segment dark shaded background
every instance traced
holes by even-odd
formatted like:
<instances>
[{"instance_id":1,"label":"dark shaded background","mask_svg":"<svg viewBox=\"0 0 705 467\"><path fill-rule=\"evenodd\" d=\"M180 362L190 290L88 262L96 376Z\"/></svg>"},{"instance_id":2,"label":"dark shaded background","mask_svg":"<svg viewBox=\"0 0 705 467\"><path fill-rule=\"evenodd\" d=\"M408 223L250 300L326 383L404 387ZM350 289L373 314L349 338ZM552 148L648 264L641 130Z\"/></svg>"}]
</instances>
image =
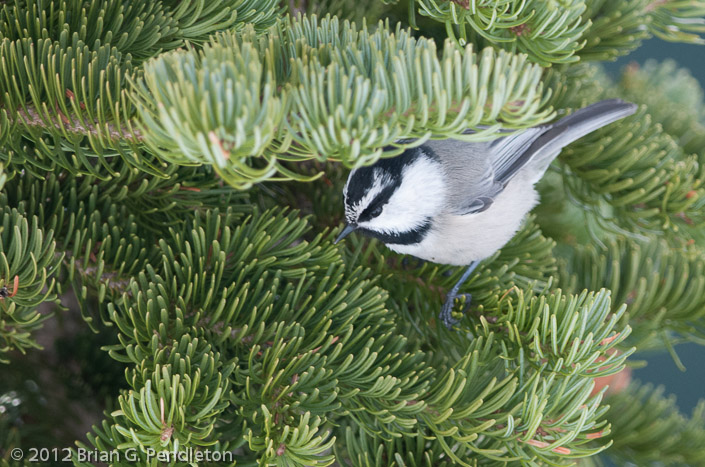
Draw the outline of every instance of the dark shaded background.
<instances>
[{"instance_id":1,"label":"dark shaded background","mask_svg":"<svg viewBox=\"0 0 705 467\"><path fill-rule=\"evenodd\" d=\"M647 354L638 354L630 359L635 360L647 360L649 365L634 371L633 378L659 385L665 386L666 392L677 396L677 402L683 414L690 414L700 398L705 398L705 347L694 344L683 344L675 348L676 352L688 371L683 372L678 369L669 353ZM622 68L627 65L634 62L642 64L651 58L660 62L671 58L681 67L687 68L705 89L705 46L671 43L655 39L646 41L638 50L614 63L604 64L606 68L614 78L617 78Z\"/></svg>"}]
</instances>

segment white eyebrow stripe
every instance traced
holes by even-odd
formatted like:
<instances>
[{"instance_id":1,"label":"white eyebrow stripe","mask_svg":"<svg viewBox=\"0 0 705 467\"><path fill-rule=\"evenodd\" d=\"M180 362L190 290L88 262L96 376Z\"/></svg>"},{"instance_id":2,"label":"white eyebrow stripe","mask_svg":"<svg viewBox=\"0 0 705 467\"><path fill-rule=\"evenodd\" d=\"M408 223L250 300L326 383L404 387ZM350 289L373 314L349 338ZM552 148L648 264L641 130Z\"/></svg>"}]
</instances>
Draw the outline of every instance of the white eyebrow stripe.
<instances>
[{"instance_id":1,"label":"white eyebrow stripe","mask_svg":"<svg viewBox=\"0 0 705 467\"><path fill-rule=\"evenodd\" d=\"M383 190L387 183L391 181L391 177L383 170L379 168L375 168L373 172L373 182L369 189L359 201L350 207L352 211L346 215L346 220L351 223L355 223L361 214Z\"/></svg>"}]
</instances>

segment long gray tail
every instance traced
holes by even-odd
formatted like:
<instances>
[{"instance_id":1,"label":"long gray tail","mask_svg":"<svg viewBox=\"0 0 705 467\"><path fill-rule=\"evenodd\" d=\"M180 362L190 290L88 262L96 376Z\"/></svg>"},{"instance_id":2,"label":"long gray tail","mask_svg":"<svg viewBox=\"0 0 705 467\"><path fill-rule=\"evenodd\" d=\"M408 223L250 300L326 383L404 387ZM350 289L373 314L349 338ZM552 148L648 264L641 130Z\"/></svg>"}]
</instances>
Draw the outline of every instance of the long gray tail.
<instances>
[{"instance_id":1,"label":"long gray tail","mask_svg":"<svg viewBox=\"0 0 705 467\"><path fill-rule=\"evenodd\" d=\"M526 164L531 164L532 170L536 172L538 180L550 164L565 146L596 130L636 112L638 105L617 99L611 99L598 102L581 109L547 127L548 129L535 139L528 148L512 165L506 172L507 180L521 167ZM532 160L535 156L537 160Z\"/></svg>"}]
</instances>

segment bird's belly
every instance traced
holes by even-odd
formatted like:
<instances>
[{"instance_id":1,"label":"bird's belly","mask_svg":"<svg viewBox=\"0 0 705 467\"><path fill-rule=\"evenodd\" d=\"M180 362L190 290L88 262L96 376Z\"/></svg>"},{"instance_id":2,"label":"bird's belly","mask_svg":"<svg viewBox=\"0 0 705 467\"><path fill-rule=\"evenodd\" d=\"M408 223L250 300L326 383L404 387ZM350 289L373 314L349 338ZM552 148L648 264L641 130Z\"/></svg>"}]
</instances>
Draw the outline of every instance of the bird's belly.
<instances>
[{"instance_id":1,"label":"bird's belly","mask_svg":"<svg viewBox=\"0 0 705 467\"><path fill-rule=\"evenodd\" d=\"M429 261L442 264L459 265L467 265L474 261L482 260L490 256L503 247L512 237L518 229L519 225L515 229L491 232L478 230L473 224L465 219L459 219L454 222L454 229L451 234L448 230L432 232L421 242L413 245L386 245L392 250L402 254L408 254ZM460 230L463 235L457 235ZM523 220L520 217L518 224Z\"/></svg>"},{"instance_id":2,"label":"bird's belly","mask_svg":"<svg viewBox=\"0 0 705 467\"><path fill-rule=\"evenodd\" d=\"M503 247L519 230L526 215L534 206L539 199L532 185L521 180L516 183L510 183L488 210L479 213L464 215L443 214L434 220L433 227L421 242L410 245L387 244L389 248L399 253L412 255L425 260L443 264L464 265L487 258Z\"/></svg>"}]
</instances>

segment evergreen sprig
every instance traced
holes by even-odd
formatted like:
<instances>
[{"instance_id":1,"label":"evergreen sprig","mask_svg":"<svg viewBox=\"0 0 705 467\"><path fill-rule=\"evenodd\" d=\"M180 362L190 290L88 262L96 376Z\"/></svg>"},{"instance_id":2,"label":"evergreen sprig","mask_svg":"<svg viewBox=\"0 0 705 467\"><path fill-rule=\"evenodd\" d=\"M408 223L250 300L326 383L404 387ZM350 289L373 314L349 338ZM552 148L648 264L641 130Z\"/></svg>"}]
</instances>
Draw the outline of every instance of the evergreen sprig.
<instances>
[{"instance_id":1,"label":"evergreen sprig","mask_svg":"<svg viewBox=\"0 0 705 467\"><path fill-rule=\"evenodd\" d=\"M664 389L632 382L628 389L618 395L609 398L610 409L607 416L612 423L611 439L614 443L608 454L619 462L629 461L642 465L697 465L705 462L705 452L702 448L705 443L705 403L701 402L693 411L692 416L688 418L681 414L676 406L674 397L663 396Z\"/></svg>"},{"instance_id":2,"label":"evergreen sprig","mask_svg":"<svg viewBox=\"0 0 705 467\"><path fill-rule=\"evenodd\" d=\"M0 144L8 148L2 158L28 170L50 170L56 165L73 173L97 174L96 165L109 169L111 159L117 156L140 171L160 175L164 165L143 152L141 142L142 137L132 125L134 110L124 88L126 76L141 72L132 65L161 52L195 42L203 42L218 30L243 28L244 23L255 29L268 28L276 20L279 9L276 1L231 0L217 3L204 0L154 2L138 4L116 0L88 2L79 1L32 0L3 5L0 15L0 101L3 129L0 133Z\"/></svg>"},{"instance_id":3,"label":"evergreen sprig","mask_svg":"<svg viewBox=\"0 0 705 467\"><path fill-rule=\"evenodd\" d=\"M153 359L144 360L126 376L134 389L123 394L118 399L119 409L111 414L116 423L116 429L126 440L118 448L138 447L142 450L167 448L178 451L181 446L205 446L215 444L212 438L214 426L221 412L229 406L229 401L222 395L227 394L230 382L228 377L234 368L234 364L224 364L220 359L220 355L211 351L209 343L184 333L181 338L156 352Z\"/></svg>"},{"instance_id":4,"label":"evergreen sprig","mask_svg":"<svg viewBox=\"0 0 705 467\"><path fill-rule=\"evenodd\" d=\"M65 257L44 245L36 245L33 262L47 255L53 255L56 263L44 281L61 271L60 291L66 290L66 283L71 284L87 323L91 325L96 317L86 304L89 299L97 299L98 304L114 301L129 283L129 279L158 257L153 242L158 229L181 220L187 215L193 215L195 209L224 206L239 201L233 211L235 218L247 212L246 195L221 186L211 179L194 191L181 189L205 177L209 173L198 169L170 170L173 175L168 179L139 177L139 187L133 187L134 181L115 193L115 185L106 186L95 176L76 177L66 174L60 177L49 175L45 180L24 176L17 176L8 182L0 199L1 205L16 206L29 218L34 218L39 230L29 238L41 239L41 230L51 232L61 251L70 253ZM27 314L43 301L52 301L55 295L35 295ZM145 196L153 202L151 210L138 200ZM107 322L107 309L99 308L101 322ZM136 175L128 170L122 179L129 183ZM137 206L143 210L142 216L132 214ZM7 225L6 232L14 232L12 225ZM40 272L34 266L26 271ZM170 197L164 196L164 192L171 193Z\"/></svg>"},{"instance_id":5,"label":"evergreen sprig","mask_svg":"<svg viewBox=\"0 0 705 467\"><path fill-rule=\"evenodd\" d=\"M174 378L164 362L159 379L147 370L168 357L173 363L172 336L197 335L219 346L219 353L235 365L230 379L233 389L232 400L246 427L232 427L232 441L244 435L250 450L273 458L291 455L301 465L326 464L330 457L305 458L302 453L322 453L332 442L322 429L325 420L344 414L372 435L391 440L403 433L410 437L432 432L448 456L454 456L451 446L459 442L475 453L506 459L499 447L509 445L516 456L529 452L552 459L593 453L581 447L586 438L574 434L600 426L599 398L591 397L591 377L616 372L627 354L607 355L627 334L610 335L617 316L600 329L610 306L604 293L593 298L585 296L567 302L555 295L554 302L532 301L530 305L557 313L559 330L576 333L555 338L572 345L564 368L574 365L587 373L572 371L565 375L560 363L507 367L513 352L498 345L500 341L478 323L470 346L459 341L459 357L443 357L446 366L433 365L420 353L405 352L405 339L392 332L391 322L382 318L385 296L374 290L361 293L367 272L341 280L347 268L316 268L315 263L329 263L335 252L319 233L312 242L290 243L303 236L306 226L290 214L262 213L236 227L230 214L209 216L161 241L162 269L150 268L124 292L119 306L108 305L112 319L121 331L121 344L110 349L114 357L144 369L128 379L133 389L121 402L121 412L113 414L123 448L134 443L155 443L165 432L153 409L165 394L147 388L147 382ZM492 441L474 442L480 433L502 424ZM545 450L548 429L564 433ZM571 310L577 310L593 324L577 325ZM302 420L310 420L317 429L301 436ZM321 294L329 282L340 287L334 295ZM95 443L105 443L104 429L96 428ZM455 404L473 408L449 416ZM381 326L389 330L372 338L370 333ZM210 271L202 278L192 275L194 270ZM238 287L224 286L239 276L249 281L235 280ZM556 341L543 352L556 353ZM173 413L187 409L180 402ZM373 310L361 300L377 304ZM573 394L569 405L564 394ZM278 324L264 327L264 320ZM587 338L581 349L574 347Z\"/></svg>"},{"instance_id":6,"label":"evergreen sprig","mask_svg":"<svg viewBox=\"0 0 705 467\"><path fill-rule=\"evenodd\" d=\"M330 235L325 248L320 244L322 235L312 242L292 244L306 230L306 225L292 215L271 212L256 215L252 220L236 226L232 215L209 215L181 232L172 232L174 241L162 241L163 269L150 272L131 284L118 307L109 306L113 320L121 331L121 345L110 349L115 358L137 365L171 342L172 336L195 333L218 345L223 355L236 366L229 381L238 389L228 396L242 420L249 420L244 426L234 426L233 440L245 435L251 448L260 454L287 441L287 451L294 455L313 448L307 436L290 438L287 431L300 421L296 413L330 414L331 410L344 410L376 420L363 412L394 410L399 418L392 426L404 426L402 413L417 411L396 402L400 389L418 394L419 378L384 378L385 373L403 374L418 366L414 358L398 358L403 339L388 332L373 338L371 333L381 326L389 328L389 321L381 320L380 292L372 289L363 293L361 287L368 281L352 278L343 281L344 268L329 266L320 269L316 264L328 264L338 256L330 246ZM130 380L136 397L144 391L144 378ZM333 296L324 292L328 280L339 288ZM202 278L193 275L195 265L209 273ZM370 352L369 347L383 346L387 349L384 353ZM319 440L324 447L328 441L322 436ZM278 325L264 326L273 319ZM376 368L369 377L366 372Z\"/></svg>"},{"instance_id":7,"label":"evergreen sprig","mask_svg":"<svg viewBox=\"0 0 705 467\"><path fill-rule=\"evenodd\" d=\"M410 145L419 144L429 137L457 137L471 141L487 139L499 128L522 128L540 123L551 115L544 107L545 97L540 80L540 70L521 57L488 49L477 55L470 46L460 50L448 42L439 57L434 42L412 37L408 31L380 23L375 32L327 17L319 22L315 17L285 21L262 38L250 30L218 36L201 51L174 52L146 65L144 79L137 82L133 94L140 117L140 127L150 151L178 164L209 163L228 183L242 188L266 179L302 179L287 161L339 160L349 167L369 164L381 156L394 156ZM467 129L490 124L489 128L469 135Z\"/></svg>"},{"instance_id":8,"label":"evergreen sprig","mask_svg":"<svg viewBox=\"0 0 705 467\"><path fill-rule=\"evenodd\" d=\"M135 4L117 1L85 2L78 0L63 1L47 0L31 0L23 2L17 1L5 3L2 8L0 30L3 39L14 40L28 39L35 43L43 39L59 40L63 34L69 39L75 39L95 49L108 42L120 52L128 52L135 58L148 57L163 48L172 48L180 45L177 34L177 23L160 3Z\"/></svg>"},{"instance_id":9,"label":"evergreen sprig","mask_svg":"<svg viewBox=\"0 0 705 467\"><path fill-rule=\"evenodd\" d=\"M63 254L55 251L56 245L51 230L45 233L40 226L36 216L28 217L22 212L5 205L0 214L0 302L0 363L7 363L6 353L17 348L23 352L31 348L40 348L31 333L41 327L51 314L38 312L37 306L45 301L56 301L57 296L55 292L56 276Z\"/></svg>"},{"instance_id":10,"label":"evergreen sprig","mask_svg":"<svg viewBox=\"0 0 705 467\"><path fill-rule=\"evenodd\" d=\"M626 55L641 45L642 41L650 37L649 30L643 26L649 21L649 16L644 14L650 0L646 0L626 2L617 2L606 0L587 1L585 16L591 19L592 24L586 34L584 47L579 51L580 60L614 60L619 56Z\"/></svg>"},{"instance_id":11,"label":"evergreen sprig","mask_svg":"<svg viewBox=\"0 0 705 467\"><path fill-rule=\"evenodd\" d=\"M594 201L596 193L610 207L609 216L615 216L623 226L639 229L676 231L691 224L696 228L704 223L701 215L705 194L702 185L702 170L697 157L684 154L682 148L652 120L646 109L642 109L633 116L627 118L621 131L611 132L609 128L597 131L571 146L565 152L563 158L574 177L565 177L569 189L581 202L583 206L601 215L605 207Z\"/></svg>"},{"instance_id":12,"label":"evergreen sprig","mask_svg":"<svg viewBox=\"0 0 705 467\"><path fill-rule=\"evenodd\" d=\"M478 0L407 0L413 25L415 12L442 24L447 35L460 43L477 42L528 54L531 60L544 66L577 62L579 60L612 60L633 50L644 40L654 35L665 40L689 43L704 43L701 35L705 30L705 3L699 0L695 2L639 0L627 2L615 2L607 0L586 1Z\"/></svg>"},{"instance_id":13,"label":"evergreen sprig","mask_svg":"<svg viewBox=\"0 0 705 467\"><path fill-rule=\"evenodd\" d=\"M616 297L616 303L628 303L628 312L620 317L624 323L628 322L635 329L630 343L640 346L653 337L669 340L671 331L684 338L700 341L705 338L703 291L705 290L705 259L699 249L694 247L683 250L673 250L665 240L631 241L621 238L607 242L604 248L597 245L578 247L564 269L564 283L569 290L586 288L592 290L602 287L608 287Z\"/></svg>"},{"instance_id":14,"label":"evergreen sprig","mask_svg":"<svg viewBox=\"0 0 705 467\"><path fill-rule=\"evenodd\" d=\"M663 126L664 131L674 138L687 154L697 154L700 163L705 162L705 101L701 86L688 70L677 67L676 63L670 60L660 63L650 60L641 67L633 64L625 68L617 84L620 93L631 100L645 104L648 108L658 110L651 114L652 118ZM652 92L656 88L660 92Z\"/></svg>"},{"instance_id":15,"label":"evergreen sprig","mask_svg":"<svg viewBox=\"0 0 705 467\"><path fill-rule=\"evenodd\" d=\"M129 56L125 59L117 49L108 45L101 45L95 50L84 44L76 33L71 37L65 30L60 40L40 38L36 42L28 38L15 40L3 39L0 45L0 58L5 65L0 69L2 86L2 111L13 123L2 144L9 146L8 160L21 165L37 166L45 170L50 168L52 162L65 169L76 171L81 170L95 173L94 160L107 167L106 159L118 154L145 170L149 170L149 163L141 162L129 150L129 142L119 142L119 138L135 139L135 134L129 126L129 107L114 105L124 98L123 90L125 75L131 72L132 66ZM82 144L84 138L88 140L90 149L86 150ZM65 148L73 149L71 154Z\"/></svg>"},{"instance_id":16,"label":"evergreen sprig","mask_svg":"<svg viewBox=\"0 0 705 467\"><path fill-rule=\"evenodd\" d=\"M705 44L705 40L700 35L705 32L705 2L701 0L686 2L678 0L668 0L664 1L651 1L645 8L652 20L649 24L649 29L655 36L668 41Z\"/></svg>"},{"instance_id":17,"label":"evergreen sprig","mask_svg":"<svg viewBox=\"0 0 705 467\"><path fill-rule=\"evenodd\" d=\"M583 47L584 43L581 37L590 24L581 19L586 7L586 2L567 2L556 0L545 2L540 1L492 0L458 0L445 2L434 0L411 0L412 5L418 4L419 13L445 24L449 37L458 39L461 44L467 43L474 36L478 36L490 43L496 44L511 51L527 53L538 63L546 65L553 63L568 63L579 60L574 54Z\"/></svg>"}]
</instances>

